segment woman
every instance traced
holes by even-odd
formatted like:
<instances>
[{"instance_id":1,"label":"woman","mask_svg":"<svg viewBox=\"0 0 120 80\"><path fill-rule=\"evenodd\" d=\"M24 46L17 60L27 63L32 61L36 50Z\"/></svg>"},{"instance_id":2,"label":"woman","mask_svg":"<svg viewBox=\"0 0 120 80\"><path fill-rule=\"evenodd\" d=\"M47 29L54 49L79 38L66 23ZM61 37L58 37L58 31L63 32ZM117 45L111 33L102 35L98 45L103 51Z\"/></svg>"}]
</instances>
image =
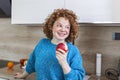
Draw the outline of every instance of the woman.
<instances>
[{"instance_id":1,"label":"woman","mask_svg":"<svg viewBox=\"0 0 120 80\"><path fill-rule=\"evenodd\" d=\"M34 50L31 54L27 64L26 69L23 73L16 73L15 78L23 79L27 77L30 74L34 72L36 72L36 79L39 80L83 80L85 73L84 68L82 62L82 58L79 49L73 44L75 39L77 35L79 25L78 25L77 21L77 17L71 10L65 9L56 9L46 20L44 28L43 26L43 31L46 35L47 38L45 38L41 39L37 45ZM56 46L60 43L64 43L63 44L67 45L68 50L67 52L61 49L60 48L56 50Z\"/></svg>"}]
</instances>

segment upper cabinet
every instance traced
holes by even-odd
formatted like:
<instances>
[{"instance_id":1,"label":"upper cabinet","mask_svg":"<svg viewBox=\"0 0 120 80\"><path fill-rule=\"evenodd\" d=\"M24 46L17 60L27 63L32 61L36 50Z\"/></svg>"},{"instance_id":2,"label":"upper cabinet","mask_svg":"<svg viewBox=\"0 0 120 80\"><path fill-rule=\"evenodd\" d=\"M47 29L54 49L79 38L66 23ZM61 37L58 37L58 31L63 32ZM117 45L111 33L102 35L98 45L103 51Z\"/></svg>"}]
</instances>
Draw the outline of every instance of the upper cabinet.
<instances>
[{"instance_id":1,"label":"upper cabinet","mask_svg":"<svg viewBox=\"0 0 120 80\"><path fill-rule=\"evenodd\" d=\"M81 23L103 23L105 22L109 23L120 22L120 15L119 5L120 1L118 0L12 0L12 19L11 17L12 24L42 24L45 20L54 10L55 9L62 8L66 8L72 10L77 14L78 18L78 22Z\"/></svg>"}]
</instances>

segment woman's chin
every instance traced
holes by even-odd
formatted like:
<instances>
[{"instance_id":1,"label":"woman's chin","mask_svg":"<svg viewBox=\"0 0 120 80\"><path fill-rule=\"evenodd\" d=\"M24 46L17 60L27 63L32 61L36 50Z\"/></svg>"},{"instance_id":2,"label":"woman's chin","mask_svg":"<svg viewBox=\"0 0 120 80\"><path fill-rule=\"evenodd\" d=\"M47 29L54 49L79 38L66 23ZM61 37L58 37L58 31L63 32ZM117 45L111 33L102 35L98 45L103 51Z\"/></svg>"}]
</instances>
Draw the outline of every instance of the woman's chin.
<instances>
[{"instance_id":1,"label":"woman's chin","mask_svg":"<svg viewBox=\"0 0 120 80\"><path fill-rule=\"evenodd\" d=\"M65 40L65 38L61 37L63 38L58 38L58 40L61 40L59 41L64 40Z\"/></svg>"}]
</instances>

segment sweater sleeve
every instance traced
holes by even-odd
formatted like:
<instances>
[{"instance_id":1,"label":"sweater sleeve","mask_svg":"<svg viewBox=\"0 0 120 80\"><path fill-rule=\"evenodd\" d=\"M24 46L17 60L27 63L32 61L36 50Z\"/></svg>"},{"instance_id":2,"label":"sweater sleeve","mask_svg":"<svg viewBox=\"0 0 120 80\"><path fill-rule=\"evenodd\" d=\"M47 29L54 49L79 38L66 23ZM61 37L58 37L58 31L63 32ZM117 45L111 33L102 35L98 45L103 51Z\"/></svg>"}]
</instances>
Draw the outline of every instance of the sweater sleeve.
<instances>
[{"instance_id":1,"label":"sweater sleeve","mask_svg":"<svg viewBox=\"0 0 120 80\"><path fill-rule=\"evenodd\" d=\"M30 74L34 72L35 72L35 56L34 51L31 53L26 66L26 72Z\"/></svg>"},{"instance_id":2,"label":"sweater sleeve","mask_svg":"<svg viewBox=\"0 0 120 80\"><path fill-rule=\"evenodd\" d=\"M34 72L35 72L35 64L36 56L38 52L41 47L42 44L44 40L43 38L42 40L40 40L38 44L36 46L32 53L31 53L26 66L26 72L30 74Z\"/></svg>"},{"instance_id":3,"label":"sweater sleeve","mask_svg":"<svg viewBox=\"0 0 120 80\"><path fill-rule=\"evenodd\" d=\"M77 47L74 49L73 50L72 59L70 60L70 64L69 64L71 68L71 71L67 74L64 75L65 79L66 80L83 80L84 76L85 76L85 72L82 61L82 57Z\"/></svg>"}]
</instances>

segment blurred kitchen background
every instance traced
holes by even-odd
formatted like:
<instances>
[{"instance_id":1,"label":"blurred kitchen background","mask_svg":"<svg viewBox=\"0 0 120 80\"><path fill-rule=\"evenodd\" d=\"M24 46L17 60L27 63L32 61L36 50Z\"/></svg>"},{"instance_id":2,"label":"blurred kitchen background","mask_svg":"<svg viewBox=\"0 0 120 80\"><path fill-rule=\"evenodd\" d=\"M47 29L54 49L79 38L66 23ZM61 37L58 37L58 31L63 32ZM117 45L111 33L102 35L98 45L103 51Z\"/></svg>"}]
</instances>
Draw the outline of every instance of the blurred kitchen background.
<instances>
[{"instance_id":1,"label":"blurred kitchen background","mask_svg":"<svg viewBox=\"0 0 120 80\"><path fill-rule=\"evenodd\" d=\"M102 75L105 75L105 70L109 68L112 68L118 70L118 62L120 58L120 40L115 40L115 33L120 33L120 21L116 23L107 23L103 22L99 23L80 23L79 31L79 35L75 42L75 43L80 50L83 58L83 63L87 74L96 74L96 53L98 53L98 52L102 54ZM6 3L8 3L3 5L9 8L2 8L1 4L3 4L2 1L8 1L6 0L0 0L0 59L7 60L18 61L22 58L28 58L30 53L31 53L34 48L39 40L45 36L42 30L43 26L42 28L43 25L39 24L11 24L11 4L6 2ZM7 10L7 11L4 10L8 9Z\"/></svg>"}]
</instances>

